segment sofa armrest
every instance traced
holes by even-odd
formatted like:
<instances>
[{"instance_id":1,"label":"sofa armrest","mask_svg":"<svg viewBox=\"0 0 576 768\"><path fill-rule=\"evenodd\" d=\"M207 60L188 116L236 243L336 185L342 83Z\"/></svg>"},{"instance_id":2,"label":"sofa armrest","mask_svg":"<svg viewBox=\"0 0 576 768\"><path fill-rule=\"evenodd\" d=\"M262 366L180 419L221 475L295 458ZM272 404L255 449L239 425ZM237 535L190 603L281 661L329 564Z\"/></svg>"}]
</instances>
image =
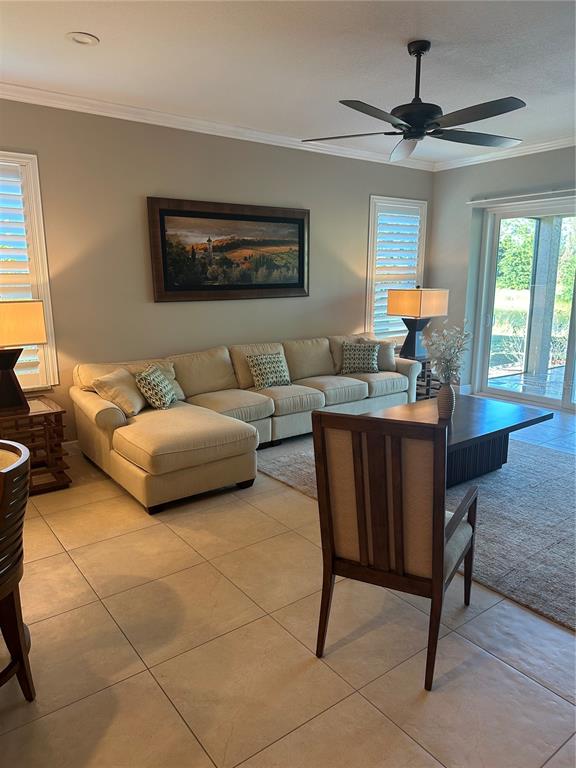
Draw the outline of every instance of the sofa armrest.
<instances>
[{"instance_id":1,"label":"sofa armrest","mask_svg":"<svg viewBox=\"0 0 576 768\"><path fill-rule=\"evenodd\" d=\"M81 410L88 420L94 422L96 426L109 432L113 431L118 427L125 425L127 422L126 416L121 409L111 402L104 399L94 392L87 391L83 390L76 386L70 387L70 395L75 406Z\"/></svg>"},{"instance_id":2,"label":"sofa armrest","mask_svg":"<svg viewBox=\"0 0 576 768\"><path fill-rule=\"evenodd\" d=\"M408 402L411 403L416 401L416 384L417 378L423 368L420 362L414 360L397 357L395 359L397 372L398 372L408 377L409 381L408 392Z\"/></svg>"}]
</instances>

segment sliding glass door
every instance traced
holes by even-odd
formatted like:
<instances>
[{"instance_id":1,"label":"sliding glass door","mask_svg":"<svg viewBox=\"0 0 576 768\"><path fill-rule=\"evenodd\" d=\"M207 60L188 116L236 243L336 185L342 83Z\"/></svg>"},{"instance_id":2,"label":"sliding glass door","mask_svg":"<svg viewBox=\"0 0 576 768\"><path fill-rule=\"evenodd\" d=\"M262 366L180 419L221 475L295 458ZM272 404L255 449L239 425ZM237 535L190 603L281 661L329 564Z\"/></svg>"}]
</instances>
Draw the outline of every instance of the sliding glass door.
<instances>
[{"instance_id":1,"label":"sliding glass door","mask_svg":"<svg viewBox=\"0 0 576 768\"><path fill-rule=\"evenodd\" d=\"M484 305L485 324L481 349L482 362L481 389L489 394L499 394L509 398L536 401L573 409L576 398L575 387L575 341L576 216L569 209L557 212L533 211L493 214Z\"/></svg>"}]
</instances>

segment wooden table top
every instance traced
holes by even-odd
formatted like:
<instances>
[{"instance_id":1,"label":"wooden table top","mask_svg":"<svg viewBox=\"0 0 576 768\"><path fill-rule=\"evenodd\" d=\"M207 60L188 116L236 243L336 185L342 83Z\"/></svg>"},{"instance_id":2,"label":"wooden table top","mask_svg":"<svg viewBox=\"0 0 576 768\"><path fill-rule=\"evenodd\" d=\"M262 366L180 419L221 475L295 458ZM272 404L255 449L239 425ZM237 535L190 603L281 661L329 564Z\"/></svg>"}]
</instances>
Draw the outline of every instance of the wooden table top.
<instances>
[{"instance_id":1,"label":"wooden table top","mask_svg":"<svg viewBox=\"0 0 576 768\"><path fill-rule=\"evenodd\" d=\"M448 450L476 442L489 436L515 431L553 418L553 412L530 406L489 398L466 395L456 396L456 403L454 415L448 426ZM430 399L370 412L371 416L380 417L397 421L407 421L432 424L440 423L438 416L436 400Z\"/></svg>"},{"instance_id":2,"label":"wooden table top","mask_svg":"<svg viewBox=\"0 0 576 768\"><path fill-rule=\"evenodd\" d=\"M7 420L11 421L24 418L49 414L65 414L66 410L47 396L42 395L38 396L31 396L27 398L30 408L29 413L11 413L4 415L0 412L0 420Z\"/></svg>"}]
</instances>

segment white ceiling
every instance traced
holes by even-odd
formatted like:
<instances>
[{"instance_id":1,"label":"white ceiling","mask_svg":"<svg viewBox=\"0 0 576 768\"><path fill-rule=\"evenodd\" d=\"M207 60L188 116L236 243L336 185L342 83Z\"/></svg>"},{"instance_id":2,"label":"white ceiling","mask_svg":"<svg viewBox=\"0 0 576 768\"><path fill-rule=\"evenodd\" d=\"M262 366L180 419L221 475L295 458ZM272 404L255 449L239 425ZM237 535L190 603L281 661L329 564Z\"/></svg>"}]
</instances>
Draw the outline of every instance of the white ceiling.
<instances>
[{"instance_id":1,"label":"white ceiling","mask_svg":"<svg viewBox=\"0 0 576 768\"><path fill-rule=\"evenodd\" d=\"M186 124L226 135L231 125L249 139L252 131L270 135L265 140L286 144L307 137L385 129L385 124L339 105L339 99L361 99L387 110L412 98L415 62L404 49L410 39L430 38L433 50L423 61L422 97L449 112L475 103L512 95L527 101L527 109L471 125L470 129L523 138L524 146L559 143L574 136L575 92L574 4L570 2L411 1L393 2L269 2L0 2L0 78L10 86L0 91L11 98L44 103L59 103L54 94L65 94L62 105L113 114L112 104L138 109L147 121L168 122ZM440 163L490 157L495 151L425 139L414 153L415 160ZM369 152L385 160L397 137L376 137L330 143L331 152ZM69 42L64 35L71 30L89 31L102 39L98 47L84 47ZM203 126L195 120L219 125Z\"/></svg>"}]
</instances>

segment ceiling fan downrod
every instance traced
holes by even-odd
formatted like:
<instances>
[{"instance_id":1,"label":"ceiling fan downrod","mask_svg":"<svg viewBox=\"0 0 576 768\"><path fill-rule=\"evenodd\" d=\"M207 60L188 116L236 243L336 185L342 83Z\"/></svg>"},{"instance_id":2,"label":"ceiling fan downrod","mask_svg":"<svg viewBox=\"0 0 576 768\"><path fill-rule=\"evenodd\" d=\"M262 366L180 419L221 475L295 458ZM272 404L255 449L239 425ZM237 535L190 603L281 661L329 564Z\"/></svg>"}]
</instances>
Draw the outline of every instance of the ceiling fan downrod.
<instances>
[{"instance_id":1,"label":"ceiling fan downrod","mask_svg":"<svg viewBox=\"0 0 576 768\"><path fill-rule=\"evenodd\" d=\"M408 43L408 51L410 55L416 57L415 95L413 101L413 103L421 102L420 93L421 71L421 58L429 52L431 48L431 42L426 40L416 40Z\"/></svg>"}]
</instances>

